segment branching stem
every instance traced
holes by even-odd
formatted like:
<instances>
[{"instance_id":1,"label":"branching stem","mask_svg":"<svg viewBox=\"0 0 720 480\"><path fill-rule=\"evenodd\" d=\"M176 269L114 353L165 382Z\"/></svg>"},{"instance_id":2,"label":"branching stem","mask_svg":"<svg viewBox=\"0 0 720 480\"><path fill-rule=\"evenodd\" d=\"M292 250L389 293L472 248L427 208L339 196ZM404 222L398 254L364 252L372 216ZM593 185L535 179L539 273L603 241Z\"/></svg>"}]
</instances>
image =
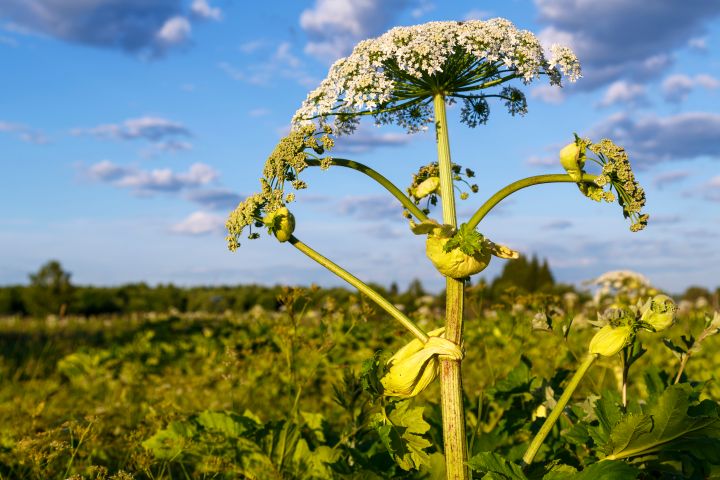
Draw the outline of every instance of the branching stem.
<instances>
[{"instance_id":1,"label":"branching stem","mask_svg":"<svg viewBox=\"0 0 720 480\"><path fill-rule=\"evenodd\" d=\"M294 236L290 236L289 243L306 255L354 287L373 301L399 322L406 328L417 338L424 343L429 339L428 335L417 325L380 294L359 279L311 248L299 240Z\"/></svg>"},{"instance_id":2,"label":"branching stem","mask_svg":"<svg viewBox=\"0 0 720 480\"><path fill-rule=\"evenodd\" d=\"M497 192L486 201L473 215L468 222L469 228L475 228L486 215L505 198L518 190L535 185L550 183L576 183L578 182L566 174L550 174L524 178L508 185ZM584 174L580 181L586 183L592 183L597 177L594 175Z\"/></svg>"},{"instance_id":3,"label":"branching stem","mask_svg":"<svg viewBox=\"0 0 720 480\"><path fill-rule=\"evenodd\" d=\"M595 354L589 354L578 368L563 392L556 405L551 412L532 441L524 455L522 460L524 465L530 465L542 444L556 423L583 377L598 356Z\"/></svg>"},{"instance_id":4,"label":"branching stem","mask_svg":"<svg viewBox=\"0 0 720 480\"><path fill-rule=\"evenodd\" d=\"M333 158L329 160L332 165L345 167L353 169L365 174L375 180L397 199L413 215L422 222L428 220L428 217L414 204L412 200L408 197L396 186L380 173L373 169L361 163L352 160L337 158ZM320 166L320 160L311 159L307 159L306 162L309 166Z\"/></svg>"}]
</instances>

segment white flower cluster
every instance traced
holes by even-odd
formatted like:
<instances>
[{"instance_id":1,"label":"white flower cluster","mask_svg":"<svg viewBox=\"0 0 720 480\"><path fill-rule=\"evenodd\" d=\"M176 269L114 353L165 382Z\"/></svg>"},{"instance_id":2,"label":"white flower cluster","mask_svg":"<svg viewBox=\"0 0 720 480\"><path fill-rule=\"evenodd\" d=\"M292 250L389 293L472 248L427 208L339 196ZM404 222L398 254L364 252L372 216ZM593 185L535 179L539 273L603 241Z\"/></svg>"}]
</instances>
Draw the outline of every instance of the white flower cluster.
<instances>
[{"instance_id":1,"label":"white flower cluster","mask_svg":"<svg viewBox=\"0 0 720 480\"><path fill-rule=\"evenodd\" d=\"M382 123L395 122L413 131L432 120L429 105L433 96L439 93L449 99L455 97L465 99L484 98L484 94L473 93L516 78L528 83L542 74L548 75L552 85L559 85L562 74L572 81L580 77L580 65L573 52L565 47L555 45L551 48L552 56L548 61L538 40L530 31L519 30L508 20L498 18L487 21L434 22L408 27L396 27L376 39L365 40L357 45L350 56L340 59L331 67L327 78L309 95L293 118L295 127L316 121L322 125L327 123L326 117L334 116L334 132L338 134L352 132L357 124L359 115L373 114Z\"/></svg>"}]
</instances>

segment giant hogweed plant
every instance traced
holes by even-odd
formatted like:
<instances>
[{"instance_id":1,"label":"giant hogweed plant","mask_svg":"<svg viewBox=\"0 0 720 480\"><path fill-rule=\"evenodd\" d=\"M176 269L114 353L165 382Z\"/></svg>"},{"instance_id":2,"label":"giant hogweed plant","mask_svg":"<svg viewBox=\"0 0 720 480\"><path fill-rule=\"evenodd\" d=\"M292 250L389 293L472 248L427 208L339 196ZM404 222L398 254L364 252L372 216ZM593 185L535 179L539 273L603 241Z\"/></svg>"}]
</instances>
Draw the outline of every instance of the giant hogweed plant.
<instances>
[{"instance_id":1,"label":"giant hogweed plant","mask_svg":"<svg viewBox=\"0 0 720 480\"><path fill-rule=\"evenodd\" d=\"M440 22L392 29L380 37L360 42L349 56L336 62L318 88L311 92L293 117L291 132L279 142L266 161L260 181L261 190L240 203L226 222L228 247L235 252L244 233L253 240L264 228L281 242L289 244L358 289L416 337L389 359L373 388L378 394L395 400L419 395L439 374L446 474L449 479L469 479L469 466L462 395L463 325L464 284L488 265L492 257L515 259L519 253L493 242L478 230L484 217L506 197L522 189L546 183L575 183L584 196L596 201L618 202L633 231L643 229L649 216L640 212L645 202L644 191L635 180L626 152L607 138L596 142L576 136L559 154L564 173L528 177L505 186L486 200L469 219L459 225L455 207L456 189L464 200L476 187L468 182L476 173L452 162L446 106L460 101L462 122L471 128L488 122L491 103L501 102L513 116L527 113L526 97L519 87L544 78L559 88L563 79L573 82L581 76L580 63L569 48L553 44L550 59L533 33L518 29L502 18L486 21ZM403 207L413 234L426 236L426 256L446 279L446 324L431 332L425 331L366 283L302 242L295 234L296 221L289 208L298 192L308 187L301 177L305 168L343 167L365 174L383 186ZM413 133L433 127L436 139L438 159L415 173L406 194L376 170L354 160L329 156L337 136L353 134L363 116L372 116L377 124L395 124ZM597 357L627 351L638 328L648 325L638 307L633 312L602 320L606 323L593 340L588 355L522 459L529 465L585 372ZM408 455L402 468L418 467L423 455ZM430 218L429 205L441 204L442 218ZM597 174L585 172L589 164L596 164ZM423 443L406 447L421 452ZM378 421L392 424L392 415ZM643 313L657 307L643 305ZM393 439L384 438L390 450Z\"/></svg>"}]
</instances>

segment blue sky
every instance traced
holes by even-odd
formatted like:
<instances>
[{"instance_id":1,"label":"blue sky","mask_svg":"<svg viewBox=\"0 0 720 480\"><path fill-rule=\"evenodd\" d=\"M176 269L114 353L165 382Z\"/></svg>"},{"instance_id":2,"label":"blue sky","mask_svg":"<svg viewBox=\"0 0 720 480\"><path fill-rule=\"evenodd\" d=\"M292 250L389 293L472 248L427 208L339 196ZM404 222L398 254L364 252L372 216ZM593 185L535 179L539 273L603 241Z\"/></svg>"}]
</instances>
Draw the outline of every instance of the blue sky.
<instances>
[{"instance_id":1,"label":"blue sky","mask_svg":"<svg viewBox=\"0 0 720 480\"><path fill-rule=\"evenodd\" d=\"M645 232L631 233L617 205L596 204L582 197L572 184L540 186L513 196L483 222L480 230L494 241L548 258L558 280L577 284L609 270L628 269L643 273L659 286L677 292L690 285L720 286L720 59L720 3L703 0L660 0L653 2L571 0L499 1L379 0L325 0L258 2L219 0L4 0L0 5L0 259L0 284L21 283L47 259L59 259L78 284L116 284L139 281L190 284L231 283L341 283L294 249L269 238L245 242L235 254L225 250L223 218L243 196L255 192L263 164L305 96L324 77L332 61L349 53L356 41L381 34L393 26L437 20L485 19L500 16L536 33L545 44L564 43L574 48L583 66L584 79L559 91L539 81L523 88L528 97L529 114L512 118L496 105L487 125L471 130L458 122L458 109L450 109L453 161L476 170L481 192L458 205L459 215L467 217L495 190L521 177L560 171L556 152L577 133L598 140L605 135L626 147L646 192L650 222ZM435 291L445 283L424 257L424 239L412 235L391 197L352 171L309 172L309 189L301 193L294 208L299 238L367 281L405 285L415 277ZM404 188L418 167L436 158L431 133L413 135L367 123L345 143L341 156L368 163ZM495 260L483 274L488 278L498 273L503 261Z\"/></svg>"}]
</instances>

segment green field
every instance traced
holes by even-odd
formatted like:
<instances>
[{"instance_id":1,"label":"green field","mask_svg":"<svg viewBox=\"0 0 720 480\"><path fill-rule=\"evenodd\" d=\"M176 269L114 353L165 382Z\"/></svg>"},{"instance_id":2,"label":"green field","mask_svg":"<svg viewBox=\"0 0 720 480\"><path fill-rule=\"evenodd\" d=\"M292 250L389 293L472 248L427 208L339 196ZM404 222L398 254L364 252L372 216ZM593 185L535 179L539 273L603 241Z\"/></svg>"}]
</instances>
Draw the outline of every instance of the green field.
<instances>
[{"instance_id":1,"label":"green field","mask_svg":"<svg viewBox=\"0 0 720 480\"><path fill-rule=\"evenodd\" d=\"M278 312L257 307L240 314L173 313L91 317L3 318L0 322L0 479L124 478L438 478L443 472L438 383L411 400L394 404L368 394L368 377L360 378L363 363L380 350L389 355L410 339L396 324L355 295L343 303L314 291L320 305L312 308L304 301L307 291L286 290ZM549 411L562 385L586 351L596 310L588 299L556 295L506 296L491 303L471 288L468 292L463 368L470 455L491 451L516 461L542 422L543 411ZM618 399L618 358L604 358L586 376L574 396L576 403L553 431L538 457L540 465L551 457L577 469L598 459L599 440L574 421L598 399ZM639 336L648 352L633 366L628 387L630 411L673 382L680 361L655 333ZM719 337L710 337L687 364L682 380L692 380L691 403L706 398L720 401L720 388L713 381L720 366ZM679 458L667 463L657 454L652 462L636 463L642 478L683 478L690 467L704 479L713 471L711 454L689 462ZM415 443L418 451L399 452L384 442L376 426L378 412L386 412ZM680 336L702 331L704 318L711 310L707 303L685 309L667 336L681 346ZM435 297L423 296L405 309L422 326L429 329L441 323L442 309ZM421 459L422 468L411 468Z\"/></svg>"}]
</instances>

